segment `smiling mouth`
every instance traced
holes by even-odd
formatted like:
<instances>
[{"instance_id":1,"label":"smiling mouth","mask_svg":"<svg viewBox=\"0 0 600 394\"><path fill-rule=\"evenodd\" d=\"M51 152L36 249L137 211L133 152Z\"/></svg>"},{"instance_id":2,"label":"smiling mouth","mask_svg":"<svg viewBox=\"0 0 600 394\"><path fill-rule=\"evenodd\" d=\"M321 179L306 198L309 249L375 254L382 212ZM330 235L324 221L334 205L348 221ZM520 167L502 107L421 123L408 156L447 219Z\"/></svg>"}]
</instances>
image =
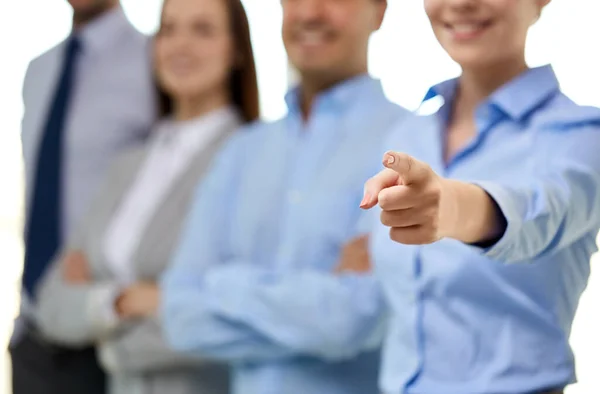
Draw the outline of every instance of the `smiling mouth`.
<instances>
[{"instance_id":1,"label":"smiling mouth","mask_svg":"<svg viewBox=\"0 0 600 394\"><path fill-rule=\"evenodd\" d=\"M330 39L330 35L325 32L321 31L302 31L297 34L295 38L297 43L303 46L310 47L316 47L324 45L328 43Z\"/></svg>"},{"instance_id":2,"label":"smiling mouth","mask_svg":"<svg viewBox=\"0 0 600 394\"><path fill-rule=\"evenodd\" d=\"M477 38L483 34L492 24L492 20L488 20L484 21L472 21L466 22L448 23L444 23L444 28L450 32L455 39L460 40L468 40Z\"/></svg>"},{"instance_id":3,"label":"smiling mouth","mask_svg":"<svg viewBox=\"0 0 600 394\"><path fill-rule=\"evenodd\" d=\"M170 71L179 74L186 74L190 72L196 68L196 65L194 61L188 58L180 57L182 58L176 58L170 59L168 66Z\"/></svg>"}]
</instances>

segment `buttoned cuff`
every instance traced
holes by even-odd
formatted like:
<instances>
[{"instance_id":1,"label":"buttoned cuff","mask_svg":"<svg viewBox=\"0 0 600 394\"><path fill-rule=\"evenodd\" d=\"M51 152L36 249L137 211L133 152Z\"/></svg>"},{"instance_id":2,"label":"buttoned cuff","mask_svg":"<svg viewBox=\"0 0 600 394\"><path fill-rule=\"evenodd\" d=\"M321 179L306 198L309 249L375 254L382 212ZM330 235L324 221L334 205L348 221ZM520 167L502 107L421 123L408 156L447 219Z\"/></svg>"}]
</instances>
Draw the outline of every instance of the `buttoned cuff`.
<instances>
[{"instance_id":1,"label":"buttoned cuff","mask_svg":"<svg viewBox=\"0 0 600 394\"><path fill-rule=\"evenodd\" d=\"M204 284L209 307L233 319L243 319L246 311L249 310L245 306L249 291L248 284L252 281L248 280L252 273L250 267L234 264L221 267L217 267L208 271L205 277Z\"/></svg>"},{"instance_id":2,"label":"buttoned cuff","mask_svg":"<svg viewBox=\"0 0 600 394\"><path fill-rule=\"evenodd\" d=\"M106 335L118 327L120 320L114 308L115 301L121 292L121 285L114 283L102 283L94 286L88 294L87 309L88 319L101 335Z\"/></svg>"}]
</instances>

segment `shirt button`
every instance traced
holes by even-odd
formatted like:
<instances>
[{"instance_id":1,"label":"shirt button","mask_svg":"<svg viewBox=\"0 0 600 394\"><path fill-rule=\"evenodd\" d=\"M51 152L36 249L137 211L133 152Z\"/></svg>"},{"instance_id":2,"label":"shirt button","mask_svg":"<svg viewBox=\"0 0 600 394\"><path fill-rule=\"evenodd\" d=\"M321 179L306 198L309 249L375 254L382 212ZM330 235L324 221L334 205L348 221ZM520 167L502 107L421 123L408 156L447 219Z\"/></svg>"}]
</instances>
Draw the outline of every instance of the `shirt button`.
<instances>
[{"instance_id":1,"label":"shirt button","mask_svg":"<svg viewBox=\"0 0 600 394\"><path fill-rule=\"evenodd\" d=\"M293 204L297 204L301 203L302 199L302 196L300 192L296 190L292 190L294 191L290 191L288 195L288 199L289 203Z\"/></svg>"}]
</instances>

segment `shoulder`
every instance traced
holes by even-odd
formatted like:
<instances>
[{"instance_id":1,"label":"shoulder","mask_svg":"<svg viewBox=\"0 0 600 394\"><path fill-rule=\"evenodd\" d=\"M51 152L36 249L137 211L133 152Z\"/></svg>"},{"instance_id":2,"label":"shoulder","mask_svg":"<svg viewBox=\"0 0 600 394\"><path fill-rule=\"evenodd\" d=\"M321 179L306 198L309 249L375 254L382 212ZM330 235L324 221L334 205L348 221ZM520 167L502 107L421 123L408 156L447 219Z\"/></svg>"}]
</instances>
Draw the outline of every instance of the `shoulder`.
<instances>
[{"instance_id":1,"label":"shoulder","mask_svg":"<svg viewBox=\"0 0 600 394\"><path fill-rule=\"evenodd\" d=\"M539 130L556 131L561 131L565 132L586 129L586 130L593 129L600 131L600 108L578 105L563 93L559 93L553 97L541 108L532 116L531 123L532 127Z\"/></svg>"},{"instance_id":2,"label":"shoulder","mask_svg":"<svg viewBox=\"0 0 600 394\"><path fill-rule=\"evenodd\" d=\"M286 125L286 117L278 120L269 122L260 120L245 124L241 126L237 129L229 140L229 144L248 147L260 145L267 140L276 136L285 131Z\"/></svg>"},{"instance_id":3,"label":"shoulder","mask_svg":"<svg viewBox=\"0 0 600 394\"><path fill-rule=\"evenodd\" d=\"M542 168L550 163L558 164L563 163L576 163L580 166L590 167L596 169L600 168L600 157L597 146L600 139L600 108L578 105L561 92L551 98L547 103L533 114L527 126L534 136L532 142L534 149L532 149L540 160Z\"/></svg>"},{"instance_id":4,"label":"shoulder","mask_svg":"<svg viewBox=\"0 0 600 394\"><path fill-rule=\"evenodd\" d=\"M46 64L48 60L55 59L60 52L61 48L66 44L64 40L59 43L44 52L33 58L30 62L30 66L35 67L40 67Z\"/></svg>"},{"instance_id":5,"label":"shoulder","mask_svg":"<svg viewBox=\"0 0 600 394\"><path fill-rule=\"evenodd\" d=\"M411 111L397 104L385 99L377 103L374 109L376 115L379 122L390 125L390 128L396 127L406 121L412 116L415 115Z\"/></svg>"},{"instance_id":6,"label":"shoulder","mask_svg":"<svg viewBox=\"0 0 600 394\"><path fill-rule=\"evenodd\" d=\"M130 43L136 44L140 47L147 47L151 44L152 40L151 36L143 33L138 30L128 21L122 29L123 31L123 37Z\"/></svg>"},{"instance_id":7,"label":"shoulder","mask_svg":"<svg viewBox=\"0 0 600 394\"><path fill-rule=\"evenodd\" d=\"M47 73L47 68L54 62L58 61L60 53L60 48L64 46L64 41L63 41L39 55L32 59L29 63L27 69L26 76L26 80L35 77L36 75L45 74Z\"/></svg>"},{"instance_id":8,"label":"shoulder","mask_svg":"<svg viewBox=\"0 0 600 394\"><path fill-rule=\"evenodd\" d=\"M112 56L120 62L135 64L148 70L152 70L152 57L153 51L152 44L153 40L151 36L146 35L139 31L132 25L128 23L119 34L118 40L111 46L112 50Z\"/></svg>"},{"instance_id":9,"label":"shoulder","mask_svg":"<svg viewBox=\"0 0 600 394\"><path fill-rule=\"evenodd\" d=\"M438 111L431 113L420 113L406 110L402 114L398 115L394 123L391 128L394 135L402 135L408 133L410 133L415 130L422 130L426 128L439 127L439 123L438 120L440 115Z\"/></svg>"},{"instance_id":10,"label":"shoulder","mask_svg":"<svg viewBox=\"0 0 600 394\"><path fill-rule=\"evenodd\" d=\"M39 91L50 84L55 75L55 73L59 66L61 54L60 51L65 42L61 42L48 50L32 59L27 66L22 86L22 93L24 101L27 106L31 99L37 95Z\"/></svg>"},{"instance_id":11,"label":"shoulder","mask_svg":"<svg viewBox=\"0 0 600 394\"><path fill-rule=\"evenodd\" d=\"M266 143L273 141L273 137L278 135L277 131L282 129L283 120L275 122L270 122L258 121L242 125L237 130L233 131L223 144L220 147L211 166L213 168L217 168L223 171L230 171L232 167L240 168L244 168L246 164L263 151Z\"/></svg>"}]
</instances>

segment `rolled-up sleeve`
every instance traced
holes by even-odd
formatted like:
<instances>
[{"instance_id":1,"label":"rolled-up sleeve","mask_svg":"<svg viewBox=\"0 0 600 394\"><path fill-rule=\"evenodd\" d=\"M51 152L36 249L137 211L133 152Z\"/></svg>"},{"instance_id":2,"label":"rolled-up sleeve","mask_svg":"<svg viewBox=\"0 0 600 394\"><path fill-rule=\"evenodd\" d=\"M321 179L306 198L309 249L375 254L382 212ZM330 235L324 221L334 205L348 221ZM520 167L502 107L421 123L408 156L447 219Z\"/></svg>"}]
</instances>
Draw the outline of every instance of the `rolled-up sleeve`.
<instances>
[{"instance_id":1,"label":"rolled-up sleeve","mask_svg":"<svg viewBox=\"0 0 600 394\"><path fill-rule=\"evenodd\" d=\"M247 326L298 354L307 355L333 360L351 358L364 351L376 349L381 345L386 321L385 304L379 285L373 276L352 274L337 276L327 273L306 270L275 272L244 263L240 264L231 263L226 266L216 268L207 274L203 290L204 302L213 315ZM225 294L221 289L229 289Z\"/></svg>"},{"instance_id":2,"label":"rolled-up sleeve","mask_svg":"<svg viewBox=\"0 0 600 394\"><path fill-rule=\"evenodd\" d=\"M87 254L87 247L91 244L91 240L98 236L93 225L96 211L105 204L105 200L111 197L112 190L109 186L116 182L120 182L123 175L123 165L131 158L128 154L124 154L115 159L107 173L106 178L100 188L98 193L90 204L88 211L73 233L69 237L68 243L52 262L36 290L36 301L35 318L41 332L52 341L72 346L87 346L92 343L107 337L122 327L124 323L114 312L114 302L122 289L122 284L115 279L107 278L100 280L92 277L90 283L80 284L71 284L63 279L63 259L65 255L74 250Z\"/></svg>"},{"instance_id":3,"label":"rolled-up sleeve","mask_svg":"<svg viewBox=\"0 0 600 394\"><path fill-rule=\"evenodd\" d=\"M500 240L484 252L488 257L507 263L525 262L560 249L578 240L584 235L597 232L600 227L600 205L597 200L600 193L600 155L597 148L600 141L600 126L563 134L558 138L547 138L555 144L555 156L541 155L536 164L536 172L528 182L520 182L516 185L492 182L475 182L493 198L506 220L507 225L504 233ZM544 152L553 151L545 147Z\"/></svg>"},{"instance_id":4,"label":"rolled-up sleeve","mask_svg":"<svg viewBox=\"0 0 600 394\"><path fill-rule=\"evenodd\" d=\"M203 280L190 283L183 280L166 285L178 286L178 291L173 290L164 297L164 325L171 344L179 350L231 361L257 361L303 355L332 360L341 360L351 358L361 352L378 348L382 342L386 320L386 309L379 285L371 275L345 275L338 277L331 274L311 271L301 271L280 273L258 268L247 263L229 263L206 271Z\"/></svg>"},{"instance_id":5,"label":"rolled-up sleeve","mask_svg":"<svg viewBox=\"0 0 600 394\"><path fill-rule=\"evenodd\" d=\"M125 372L134 373L157 371L173 368L183 368L201 365L204 361L176 351L165 343L161 327L156 318L148 318L133 325L118 335L114 335L98 344L99 357L104 368L108 371L115 373L121 373Z\"/></svg>"},{"instance_id":6,"label":"rolled-up sleeve","mask_svg":"<svg viewBox=\"0 0 600 394\"><path fill-rule=\"evenodd\" d=\"M52 266L40 287L37 296L36 322L39 328L46 337L58 343L74 346L86 346L108 336L120 327L121 322L111 309L115 298L120 293L120 283L108 281L77 285L73 285L65 282L62 277L62 260L57 260Z\"/></svg>"},{"instance_id":7,"label":"rolled-up sleeve","mask_svg":"<svg viewBox=\"0 0 600 394\"><path fill-rule=\"evenodd\" d=\"M170 346L178 351L201 358L207 357L232 361L245 360L252 355L264 359L276 359L289 356L290 352L257 333L248 326L224 319L213 313L207 306L203 289L204 277L207 270L213 266L222 264L226 261L227 219L235 194L237 174L244 153L243 136L239 133L231 138L215 160L211 169L197 190L181 239L169 269L165 272L161 281L162 297L160 312L165 338ZM224 295L236 289L222 289L220 293Z\"/></svg>"},{"instance_id":8,"label":"rolled-up sleeve","mask_svg":"<svg viewBox=\"0 0 600 394\"><path fill-rule=\"evenodd\" d=\"M336 276L332 273L306 270L280 271L270 267L277 266L276 262L248 261L232 256L227 247L228 210L231 206L237 180L236 169L239 164L241 146L231 145L222 152L213 169L200 187L172 265L162 279L163 297L161 312L166 337L171 346L180 351L231 361L258 361L299 356L307 356L335 360L350 358L362 351L378 347L382 341L385 309L378 285L372 276ZM316 266L318 262L306 262L306 266Z\"/></svg>"}]
</instances>

